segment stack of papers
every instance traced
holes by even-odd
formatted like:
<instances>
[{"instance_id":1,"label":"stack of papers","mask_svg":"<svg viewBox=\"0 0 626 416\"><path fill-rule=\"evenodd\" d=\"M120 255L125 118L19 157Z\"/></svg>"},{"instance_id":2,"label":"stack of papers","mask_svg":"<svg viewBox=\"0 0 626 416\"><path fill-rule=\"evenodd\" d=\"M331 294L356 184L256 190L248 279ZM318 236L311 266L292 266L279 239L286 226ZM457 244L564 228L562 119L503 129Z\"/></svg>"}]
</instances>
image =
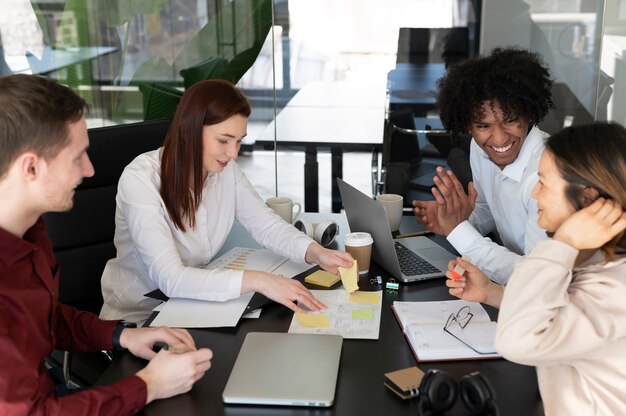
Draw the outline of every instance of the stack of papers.
<instances>
[{"instance_id":1,"label":"stack of papers","mask_svg":"<svg viewBox=\"0 0 626 416\"><path fill-rule=\"evenodd\" d=\"M247 294L225 302L216 302L200 300L173 298L169 299L165 304L159 306L160 312L149 326L163 326L191 328L234 327L242 316L253 294ZM258 249L235 247L207 265L206 269L259 270L291 278L311 268L311 265L303 263L296 263L284 257L265 249Z\"/></svg>"}]
</instances>

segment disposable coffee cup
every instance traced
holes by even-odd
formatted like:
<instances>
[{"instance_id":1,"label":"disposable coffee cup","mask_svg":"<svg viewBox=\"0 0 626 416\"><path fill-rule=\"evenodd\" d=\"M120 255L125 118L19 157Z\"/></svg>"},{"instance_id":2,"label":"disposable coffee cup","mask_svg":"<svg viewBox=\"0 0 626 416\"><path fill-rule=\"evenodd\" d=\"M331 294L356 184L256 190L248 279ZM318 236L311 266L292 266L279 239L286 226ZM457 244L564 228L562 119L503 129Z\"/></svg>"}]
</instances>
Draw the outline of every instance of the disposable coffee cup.
<instances>
[{"instance_id":1,"label":"disposable coffee cup","mask_svg":"<svg viewBox=\"0 0 626 416\"><path fill-rule=\"evenodd\" d=\"M357 261L359 272L359 274L365 274L369 272L370 263L373 240L370 234L365 232L354 232L346 235L344 241L346 251L352 255Z\"/></svg>"}]
</instances>

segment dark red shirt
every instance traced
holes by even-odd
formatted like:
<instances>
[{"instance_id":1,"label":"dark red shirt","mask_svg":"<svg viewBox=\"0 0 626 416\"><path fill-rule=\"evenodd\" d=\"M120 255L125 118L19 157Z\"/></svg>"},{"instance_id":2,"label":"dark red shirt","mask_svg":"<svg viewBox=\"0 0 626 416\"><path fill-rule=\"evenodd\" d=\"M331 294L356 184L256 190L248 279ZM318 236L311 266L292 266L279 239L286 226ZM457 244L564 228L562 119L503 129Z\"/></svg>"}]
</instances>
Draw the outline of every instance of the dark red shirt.
<instances>
[{"instance_id":1,"label":"dark red shirt","mask_svg":"<svg viewBox=\"0 0 626 416\"><path fill-rule=\"evenodd\" d=\"M40 414L97 415L111 414L118 416L135 413L144 407L147 395L147 385L137 376L129 377L105 387L93 388L63 397L57 397L55 387L42 360L54 349L77 351L93 351L112 348L112 334L116 321L101 321L95 314L82 312L58 302L58 266L54 257L51 244L46 234L44 221L41 217L25 234L22 239L0 228L0 415Z\"/></svg>"}]
</instances>

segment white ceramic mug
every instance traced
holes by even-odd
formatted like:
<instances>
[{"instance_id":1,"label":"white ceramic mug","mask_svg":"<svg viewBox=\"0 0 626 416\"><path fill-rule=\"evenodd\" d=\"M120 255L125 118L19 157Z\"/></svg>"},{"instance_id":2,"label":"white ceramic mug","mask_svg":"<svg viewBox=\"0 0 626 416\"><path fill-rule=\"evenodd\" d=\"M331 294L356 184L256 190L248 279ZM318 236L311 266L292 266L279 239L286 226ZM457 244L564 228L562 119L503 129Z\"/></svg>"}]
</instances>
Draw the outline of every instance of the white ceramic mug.
<instances>
[{"instance_id":1,"label":"white ceramic mug","mask_svg":"<svg viewBox=\"0 0 626 416\"><path fill-rule=\"evenodd\" d=\"M285 197L271 197L266 200L266 204L271 208L288 223L292 223L297 219L301 212L301 207L300 203L291 201L292 199ZM297 210L294 215L294 206Z\"/></svg>"},{"instance_id":2,"label":"white ceramic mug","mask_svg":"<svg viewBox=\"0 0 626 416\"><path fill-rule=\"evenodd\" d=\"M391 231L393 232L398 230L401 222L403 210L403 196L396 194L382 194L377 196L377 200L385 209L387 217L390 227Z\"/></svg>"}]
</instances>

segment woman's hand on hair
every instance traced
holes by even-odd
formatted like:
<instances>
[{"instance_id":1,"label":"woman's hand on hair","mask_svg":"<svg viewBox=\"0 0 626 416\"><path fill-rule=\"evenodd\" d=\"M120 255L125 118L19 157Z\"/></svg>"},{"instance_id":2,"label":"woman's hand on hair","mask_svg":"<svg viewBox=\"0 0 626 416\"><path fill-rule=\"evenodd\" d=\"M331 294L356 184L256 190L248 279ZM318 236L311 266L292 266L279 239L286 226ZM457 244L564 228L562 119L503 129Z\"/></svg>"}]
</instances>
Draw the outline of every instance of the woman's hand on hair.
<instances>
[{"instance_id":1,"label":"woman's hand on hair","mask_svg":"<svg viewBox=\"0 0 626 416\"><path fill-rule=\"evenodd\" d=\"M626 229L626 214L621 206L612 200L600 197L590 205L574 213L561 224L553 236L554 239L565 243L579 250L588 249L596 249L601 247Z\"/></svg>"}]
</instances>

